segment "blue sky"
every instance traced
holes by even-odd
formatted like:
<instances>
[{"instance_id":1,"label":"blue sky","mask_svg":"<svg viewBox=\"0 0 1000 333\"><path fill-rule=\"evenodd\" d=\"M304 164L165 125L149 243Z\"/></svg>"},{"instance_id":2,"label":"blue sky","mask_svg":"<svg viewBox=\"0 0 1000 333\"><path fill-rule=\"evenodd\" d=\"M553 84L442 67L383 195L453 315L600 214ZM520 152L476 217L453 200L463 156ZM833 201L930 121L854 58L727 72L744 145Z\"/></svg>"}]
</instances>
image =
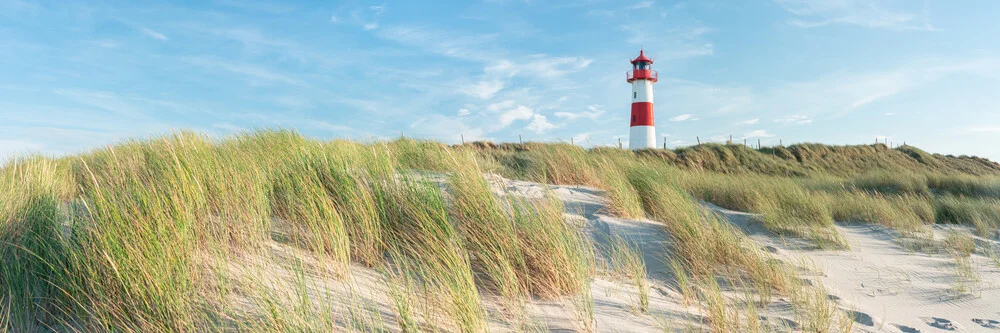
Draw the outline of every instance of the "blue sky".
<instances>
[{"instance_id":1,"label":"blue sky","mask_svg":"<svg viewBox=\"0 0 1000 333\"><path fill-rule=\"evenodd\" d=\"M571 141L590 146L627 142L630 87L623 78L641 46L654 58L661 80L654 86L658 138L675 147L732 137L769 144L803 142L861 145L882 137L946 154L974 154L1000 160L1000 19L1000 2L989 0L948 1L934 0L586 1L487 0L474 2L424 1L273 2L228 0L163 3L130 1L66 2L0 0L0 155L29 151L58 155L75 153L133 137L145 137L190 128L219 137L245 128L286 127L319 138L385 139L403 134L455 143L461 139L516 140Z\"/></svg>"}]
</instances>

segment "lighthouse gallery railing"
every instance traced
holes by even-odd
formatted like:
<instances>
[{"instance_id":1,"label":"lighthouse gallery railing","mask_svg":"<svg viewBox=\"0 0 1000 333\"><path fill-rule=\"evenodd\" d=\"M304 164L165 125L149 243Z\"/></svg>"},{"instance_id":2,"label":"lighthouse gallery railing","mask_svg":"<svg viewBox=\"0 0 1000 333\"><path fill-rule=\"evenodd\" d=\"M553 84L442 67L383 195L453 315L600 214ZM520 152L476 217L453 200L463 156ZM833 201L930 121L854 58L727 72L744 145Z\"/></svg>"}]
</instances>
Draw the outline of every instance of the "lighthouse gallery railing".
<instances>
[{"instance_id":1,"label":"lighthouse gallery railing","mask_svg":"<svg viewBox=\"0 0 1000 333\"><path fill-rule=\"evenodd\" d=\"M628 82L639 79L649 79L654 81L658 80L658 75L657 71L653 70L634 70L626 72L626 77Z\"/></svg>"}]
</instances>

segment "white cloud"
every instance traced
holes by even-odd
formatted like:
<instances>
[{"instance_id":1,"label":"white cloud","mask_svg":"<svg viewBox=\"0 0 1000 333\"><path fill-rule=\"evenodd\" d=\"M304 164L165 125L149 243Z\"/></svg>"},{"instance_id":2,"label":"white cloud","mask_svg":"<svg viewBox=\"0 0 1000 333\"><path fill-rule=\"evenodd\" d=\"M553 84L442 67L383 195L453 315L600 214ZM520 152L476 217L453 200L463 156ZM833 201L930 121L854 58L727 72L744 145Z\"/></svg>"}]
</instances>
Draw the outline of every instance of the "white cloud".
<instances>
[{"instance_id":1,"label":"white cloud","mask_svg":"<svg viewBox=\"0 0 1000 333\"><path fill-rule=\"evenodd\" d=\"M495 112L511 108L517 103L513 100L505 100L500 102L499 102L488 105L487 108L490 111Z\"/></svg>"},{"instance_id":2,"label":"white cloud","mask_svg":"<svg viewBox=\"0 0 1000 333\"><path fill-rule=\"evenodd\" d=\"M526 128L527 129L535 132L541 134L553 129L557 128L557 126L550 123L545 116L537 114L532 115L532 120Z\"/></svg>"},{"instance_id":3,"label":"white cloud","mask_svg":"<svg viewBox=\"0 0 1000 333\"><path fill-rule=\"evenodd\" d=\"M886 116L893 116L896 114L893 112L887 112L883 114Z\"/></svg>"},{"instance_id":4,"label":"white cloud","mask_svg":"<svg viewBox=\"0 0 1000 333\"><path fill-rule=\"evenodd\" d=\"M740 122L740 124L747 125L751 125L756 124L758 123L760 119L759 118L755 118L753 119L747 120Z\"/></svg>"},{"instance_id":5,"label":"white cloud","mask_svg":"<svg viewBox=\"0 0 1000 333\"><path fill-rule=\"evenodd\" d=\"M779 123L800 124L809 124L814 121L807 116L803 115L791 115L783 118L775 119L774 121Z\"/></svg>"},{"instance_id":6,"label":"white cloud","mask_svg":"<svg viewBox=\"0 0 1000 333\"><path fill-rule=\"evenodd\" d=\"M668 120L670 121L675 122L688 121L692 121L700 119L695 117L691 114L682 114L673 117Z\"/></svg>"},{"instance_id":7,"label":"white cloud","mask_svg":"<svg viewBox=\"0 0 1000 333\"><path fill-rule=\"evenodd\" d=\"M589 111L584 111L576 113L562 111L553 113L555 116L561 118L565 118L569 120L575 120L581 118L585 118L593 120L596 120L602 115L606 112L601 105L591 105L587 107Z\"/></svg>"},{"instance_id":8,"label":"white cloud","mask_svg":"<svg viewBox=\"0 0 1000 333\"><path fill-rule=\"evenodd\" d=\"M464 93L481 99L488 99L493 97L498 92L505 88L506 84L502 81L496 80L488 80L486 81L480 81L474 84L465 86Z\"/></svg>"},{"instance_id":9,"label":"white cloud","mask_svg":"<svg viewBox=\"0 0 1000 333\"><path fill-rule=\"evenodd\" d=\"M518 106L505 112L500 115L499 120L500 127L504 128L510 125L515 121L520 120L526 120L531 119L535 112L530 108L522 105L518 105ZM543 116L543 121L545 120Z\"/></svg>"},{"instance_id":10,"label":"white cloud","mask_svg":"<svg viewBox=\"0 0 1000 333\"><path fill-rule=\"evenodd\" d=\"M744 138L765 138L774 137L774 135L770 133L769 133L765 130L755 130L744 134Z\"/></svg>"},{"instance_id":11,"label":"white cloud","mask_svg":"<svg viewBox=\"0 0 1000 333\"><path fill-rule=\"evenodd\" d=\"M364 24L363 29L367 31L368 30L373 30L378 28L379 27L378 23L373 23L375 22L371 23Z\"/></svg>"},{"instance_id":12,"label":"white cloud","mask_svg":"<svg viewBox=\"0 0 1000 333\"><path fill-rule=\"evenodd\" d=\"M471 113L472 112L468 109L466 108L462 108L458 110L457 115L457 116L461 117L470 115Z\"/></svg>"},{"instance_id":13,"label":"white cloud","mask_svg":"<svg viewBox=\"0 0 1000 333\"><path fill-rule=\"evenodd\" d=\"M158 40L165 41L169 40L169 38L165 35L159 32L153 30L146 27L140 27L139 29L141 33L147 36Z\"/></svg>"},{"instance_id":14,"label":"white cloud","mask_svg":"<svg viewBox=\"0 0 1000 333\"><path fill-rule=\"evenodd\" d=\"M649 0L647 1L641 1L635 4L629 6L625 8L627 9L642 9L651 7L654 3L654 1Z\"/></svg>"},{"instance_id":15,"label":"white cloud","mask_svg":"<svg viewBox=\"0 0 1000 333\"><path fill-rule=\"evenodd\" d=\"M337 15L331 15L329 22L334 23L338 23L340 20Z\"/></svg>"}]
</instances>

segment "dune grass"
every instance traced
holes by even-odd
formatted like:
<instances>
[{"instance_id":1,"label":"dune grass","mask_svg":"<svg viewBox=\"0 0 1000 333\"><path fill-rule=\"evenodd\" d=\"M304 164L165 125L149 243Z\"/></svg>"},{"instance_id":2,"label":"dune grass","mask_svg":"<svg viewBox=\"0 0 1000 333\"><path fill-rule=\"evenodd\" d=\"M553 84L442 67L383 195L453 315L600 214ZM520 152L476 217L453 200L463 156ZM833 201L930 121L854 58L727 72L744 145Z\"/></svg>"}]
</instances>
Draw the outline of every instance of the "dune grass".
<instances>
[{"instance_id":1,"label":"dune grass","mask_svg":"<svg viewBox=\"0 0 1000 333\"><path fill-rule=\"evenodd\" d=\"M761 294L768 295L772 289L780 291L787 290L790 285L789 275L783 268L766 259L757 247L746 246L741 232L714 213L698 205L696 201L677 187L663 181L662 170L640 169L630 171L629 179L642 198L643 207L651 218L663 224L675 242L675 256L679 257L686 268L696 276L703 276L721 272L728 272L747 277L761 288Z\"/></svg>"},{"instance_id":2,"label":"dune grass","mask_svg":"<svg viewBox=\"0 0 1000 333\"><path fill-rule=\"evenodd\" d=\"M729 209L760 214L758 219L767 229L777 232L804 237L814 240L821 246L844 246L843 241L833 228L832 214L823 197L790 180L775 177L746 175L738 177L699 173L687 175L683 180L683 186L695 197Z\"/></svg>"},{"instance_id":3,"label":"dune grass","mask_svg":"<svg viewBox=\"0 0 1000 333\"><path fill-rule=\"evenodd\" d=\"M650 287L647 278L647 270L643 255L637 245L632 241L617 235L613 235L609 245L610 259L610 265L613 272L617 275L630 281L636 289L638 297L636 307L639 312L648 313L649 307L649 297Z\"/></svg>"},{"instance_id":4,"label":"dune grass","mask_svg":"<svg viewBox=\"0 0 1000 333\"><path fill-rule=\"evenodd\" d=\"M998 231L997 229L1000 224L1000 199L970 198L947 195L935 198L934 204L936 222L945 223L966 224L975 227L977 234L992 237L996 235Z\"/></svg>"},{"instance_id":5,"label":"dune grass","mask_svg":"<svg viewBox=\"0 0 1000 333\"><path fill-rule=\"evenodd\" d=\"M837 191L829 196L833 219L838 221L880 224L905 232L917 231L928 224L934 222L934 211L931 201L925 197L905 194L901 195L886 195L877 193L873 194L853 190Z\"/></svg>"},{"instance_id":6,"label":"dune grass","mask_svg":"<svg viewBox=\"0 0 1000 333\"><path fill-rule=\"evenodd\" d=\"M834 219L882 224L905 231L931 222L971 224L983 235L995 233L1000 216L997 180L994 165L974 158L933 155L911 148L891 150L881 146L835 147L808 145L756 150L736 145L706 145L673 152L656 150L635 152L604 148L588 150L565 144L470 145L453 147L430 141L402 139L383 142L315 141L286 130L261 130L216 140L192 131L122 143L74 156L18 158L0 168L0 328L11 331L50 329L92 331L276 331L385 330L390 319L401 330L485 331L489 325L482 294L496 294L507 300L510 327L530 329L522 305L533 298L575 300L582 330L593 330L593 302L588 283L594 271L592 246L576 226L564 221L562 203L551 194L532 199L505 192L484 175L494 174L552 184L590 185L604 191L609 214L660 221L675 242L674 254L680 289L717 314L724 328L758 330L754 316L731 315L733 305L754 312L775 293L786 295L816 317L804 318L819 329L831 328L834 316L796 284L795 274L756 247L739 230L695 200L759 214L759 222L770 230L806 237L822 245L840 243L832 225ZM395 313L387 319L351 283L352 272L359 265L384 274ZM644 264L633 248L622 243L615 247L616 267L639 288L638 310L649 308ZM760 298L751 309L748 298L735 305L717 297L709 281L720 278L733 285L749 285ZM333 283L349 286L346 291L329 289Z\"/></svg>"}]
</instances>

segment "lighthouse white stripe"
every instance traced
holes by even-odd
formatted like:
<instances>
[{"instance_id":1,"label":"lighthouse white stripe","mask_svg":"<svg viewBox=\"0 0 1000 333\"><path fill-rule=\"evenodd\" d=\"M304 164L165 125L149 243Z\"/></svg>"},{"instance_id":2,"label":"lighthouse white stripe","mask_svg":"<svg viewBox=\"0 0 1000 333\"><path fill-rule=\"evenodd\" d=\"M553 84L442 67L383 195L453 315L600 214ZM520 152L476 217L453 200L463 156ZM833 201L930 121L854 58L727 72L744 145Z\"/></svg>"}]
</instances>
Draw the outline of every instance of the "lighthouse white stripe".
<instances>
[{"instance_id":1,"label":"lighthouse white stripe","mask_svg":"<svg viewBox=\"0 0 1000 333\"><path fill-rule=\"evenodd\" d=\"M636 80L632 82L633 92L632 96L633 98L632 102L653 102L653 94L652 81L646 80Z\"/></svg>"},{"instance_id":2,"label":"lighthouse white stripe","mask_svg":"<svg viewBox=\"0 0 1000 333\"><path fill-rule=\"evenodd\" d=\"M629 146L632 150L648 148L656 148L655 131L655 126L630 126Z\"/></svg>"}]
</instances>

